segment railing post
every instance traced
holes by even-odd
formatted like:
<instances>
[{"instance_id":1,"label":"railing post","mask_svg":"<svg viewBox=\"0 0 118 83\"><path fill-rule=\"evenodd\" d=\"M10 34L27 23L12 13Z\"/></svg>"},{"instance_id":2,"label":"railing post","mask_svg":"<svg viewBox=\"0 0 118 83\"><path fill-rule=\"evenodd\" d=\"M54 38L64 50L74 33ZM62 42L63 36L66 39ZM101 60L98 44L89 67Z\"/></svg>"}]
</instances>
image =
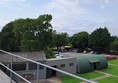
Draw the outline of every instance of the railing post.
<instances>
[{"instance_id":1,"label":"railing post","mask_svg":"<svg viewBox=\"0 0 118 83\"><path fill-rule=\"evenodd\" d=\"M12 73L10 70L10 79L11 77L10 82L11 83L12 83ZM11 70L12 70L12 65L13 55L12 58L10 65Z\"/></svg>"},{"instance_id":2,"label":"railing post","mask_svg":"<svg viewBox=\"0 0 118 83\"><path fill-rule=\"evenodd\" d=\"M39 83L39 65L37 63L37 83Z\"/></svg>"}]
</instances>

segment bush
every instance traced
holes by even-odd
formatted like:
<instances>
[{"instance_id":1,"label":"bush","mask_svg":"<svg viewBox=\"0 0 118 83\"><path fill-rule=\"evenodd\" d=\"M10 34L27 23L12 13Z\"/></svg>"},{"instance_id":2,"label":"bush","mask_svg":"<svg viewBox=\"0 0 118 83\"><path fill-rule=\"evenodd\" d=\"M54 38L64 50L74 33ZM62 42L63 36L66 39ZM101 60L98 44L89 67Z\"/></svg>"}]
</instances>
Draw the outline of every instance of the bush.
<instances>
[{"instance_id":1,"label":"bush","mask_svg":"<svg viewBox=\"0 0 118 83\"><path fill-rule=\"evenodd\" d=\"M55 58L54 53L53 55L53 50L51 48L47 48L45 51L45 54L47 59L50 58Z\"/></svg>"}]
</instances>

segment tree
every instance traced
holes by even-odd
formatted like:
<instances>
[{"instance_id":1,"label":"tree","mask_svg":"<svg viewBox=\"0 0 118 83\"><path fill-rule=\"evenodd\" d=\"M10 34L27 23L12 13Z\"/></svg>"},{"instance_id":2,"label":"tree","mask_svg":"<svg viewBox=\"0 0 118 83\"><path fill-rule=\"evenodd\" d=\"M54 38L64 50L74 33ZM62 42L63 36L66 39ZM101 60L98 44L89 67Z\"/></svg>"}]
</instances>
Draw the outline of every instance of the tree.
<instances>
[{"instance_id":1,"label":"tree","mask_svg":"<svg viewBox=\"0 0 118 83\"><path fill-rule=\"evenodd\" d=\"M53 28L50 22L51 22L52 18L52 16L47 14L43 15L41 15L36 19L32 19L28 18L24 19L18 19L5 25L0 34L1 38L0 37L1 42L0 40L1 49L8 51L36 51L43 50L48 47L51 47L50 43L52 42L52 34Z\"/></svg>"},{"instance_id":2,"label":"tree","mask_svg":"<svg viewBox=\"0 0 118 83\"><path fill-rule=\"evenodd\" d=\"M58 33L60 34L55 33L54 35L53 33L54 45L54 46L58 47L56 48L67 45L68 43L68 34L66 33Z\"/></svg>"},{"instance_id":3,"label":"tree","mask_svg":"<svg viewBox=\"0 0 118 83\"><path fill-rule=\"evenodd\" d=\"M13 30L13 22L9 22L11 23L6 24L3 28L1 32L0 46L1 49L8 51L19 51L19 47L17 46L17 42L16 42Z\"/></svg>"},{"instance_id":4,"label":"tree","mask_svg":"<svg viewBox=\"0 0 118 83\"><path fill-rule=\"evenodd\" d=\"M73 46L80 49L84 49L88 47L88 42L89 34L86 32L81 32L76 34L75 34L72 36L70 41Z\"/></svg>"},{"instance_id":5,"label":"tree","mask_svg":"<svg viewBox=\"0 0 118 83\"><path fill-rule=\"evenodd\" d=\"M110 46L110 50L115 53L118 53L118 38L117 38L112 42L111 42Z\"/></svg>"},{"instance_id":6,"label":"tree","mask_svg":"<svg viewBox=\"0 0 118 83\"><path fill-rule=\"evenodd\" d=\"M110 34L107 28L105 27L103 28L101 28L97 29L91 33L89 40L89 46L95 51L100 52L104 52L109 45L110 43L110 37L111 39Z\"/></svg>"},{"instance_id":7,"label":"tree","mask_svg":"<svg viewBox=\"0 0 118 83\"><path fill-rule=\"evenodd\" d=\"M46 15L42 15L40 16L36 19L28 19L30 18L24 19L19 19L15 21L14 26L14 31L16 35L16 36L20 36L20 38L16 39L20 41L21 41L19 45L20 45L20 49L23 51L32 51L43 50L50 45L52 37L52 26L50 22L52 20L52 16L47 14ZM32 45L33 44L35 45ZM32 47L29 47L30 46Z\"/></svg>"},{"instance_id":8,"label":"tree","mask_svg":"<svg viewBox=\"0 0 118 83\"><path fill-rule=\"evenodd\" d=\"M37 39L38 37L38 41L40 44L40 48L43 50L48 47L50 47L50 43L52 42L52 34L53 28L50 22L51 22L52 18L52 16L47 14L45 15L43 15L39 16L39 17L36 21L36 30L37 28L36 35Z\"/></svg>"}]
</instances>

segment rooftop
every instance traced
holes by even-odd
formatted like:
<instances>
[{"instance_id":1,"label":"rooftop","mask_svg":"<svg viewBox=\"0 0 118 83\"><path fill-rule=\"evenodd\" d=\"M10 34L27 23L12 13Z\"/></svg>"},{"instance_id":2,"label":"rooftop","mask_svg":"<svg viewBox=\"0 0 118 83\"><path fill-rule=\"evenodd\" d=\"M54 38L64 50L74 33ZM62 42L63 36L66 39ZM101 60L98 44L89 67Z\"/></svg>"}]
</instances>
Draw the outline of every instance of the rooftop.
<instances>
[{"instance_id":1,"label":"rooftop","mask_svg":"<svg viewBox=\"0 0 118 83\"><path fill-rule=\"evenodd\" d=\"M35 61L42 61L46 60L46 59L45 55L43 51L38 51L40 52L13 52L13 54L17 54L16 55L24 57ZM14 62L27 62L27 61L13 56L3 53L0 53L0 62L5 63L13 61Z\"/></svg>"}]
</instances>

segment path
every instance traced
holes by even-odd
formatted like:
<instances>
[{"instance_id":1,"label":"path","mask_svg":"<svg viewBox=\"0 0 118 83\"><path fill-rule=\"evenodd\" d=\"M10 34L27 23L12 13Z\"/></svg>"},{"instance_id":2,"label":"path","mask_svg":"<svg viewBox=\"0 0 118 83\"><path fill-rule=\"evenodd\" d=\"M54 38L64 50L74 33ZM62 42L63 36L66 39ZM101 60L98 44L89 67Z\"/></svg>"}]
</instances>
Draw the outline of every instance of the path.
<instances>
[{"instance_id":1,"label":"path","mask_svg":"<svg viewBox=\"0 0 118 83\"><path fill-rule=\"evenodd\" d=\"M53 83L62 83L60 79L56 77L52 77L52 78L47 79Z\"/></svg>"},{"instance_id":2,"label":"path","mask_svg":"<svg viewBox=\"0 0 118 83\"><path fill-rule=\"evenodd\" d=\"M109 65L118 66L118 65L113 64L109 64Z\"/></svg>"},{"instance_id":3,"label":"path","mask_svg":"<svg viewBox=\"0 0 118 83\"><path fill-rule=\"evenodd\" d=\"M102 76L97 77L89 80L94 81L95 81L105 78L110 77L110 75L104 75ZM81 82L78 83L87 83L83 81Z\"/></svg>"},{"instance_id":4,"label":"path","mask_svg":"<svg viewBox=\"0 0 118 83\"><path fill-rule=\"evenodd\" d=\"M56 77L51 77L53 78L39 80L39 83L62 83L60 79ZM37 83L37 80L33 80L33 81L30 82L32 83ZM24 81L21 82L21 81L19 82L17 83L25 83L27 82L22 82ZM0 83L1 83L1 82L0 81Z\"/></svg>"},{"instance_id":5,"label":"path","mask_svg":"<svg viewBox=\"0 0 118 83\"><path fill-rule=\"evenodd\" d=\"M118 78L118 76L107 73L100 71L95 70L97 71L94 72L98 72L103 74L112 76Z\"/></svg>"}]
</instances>

